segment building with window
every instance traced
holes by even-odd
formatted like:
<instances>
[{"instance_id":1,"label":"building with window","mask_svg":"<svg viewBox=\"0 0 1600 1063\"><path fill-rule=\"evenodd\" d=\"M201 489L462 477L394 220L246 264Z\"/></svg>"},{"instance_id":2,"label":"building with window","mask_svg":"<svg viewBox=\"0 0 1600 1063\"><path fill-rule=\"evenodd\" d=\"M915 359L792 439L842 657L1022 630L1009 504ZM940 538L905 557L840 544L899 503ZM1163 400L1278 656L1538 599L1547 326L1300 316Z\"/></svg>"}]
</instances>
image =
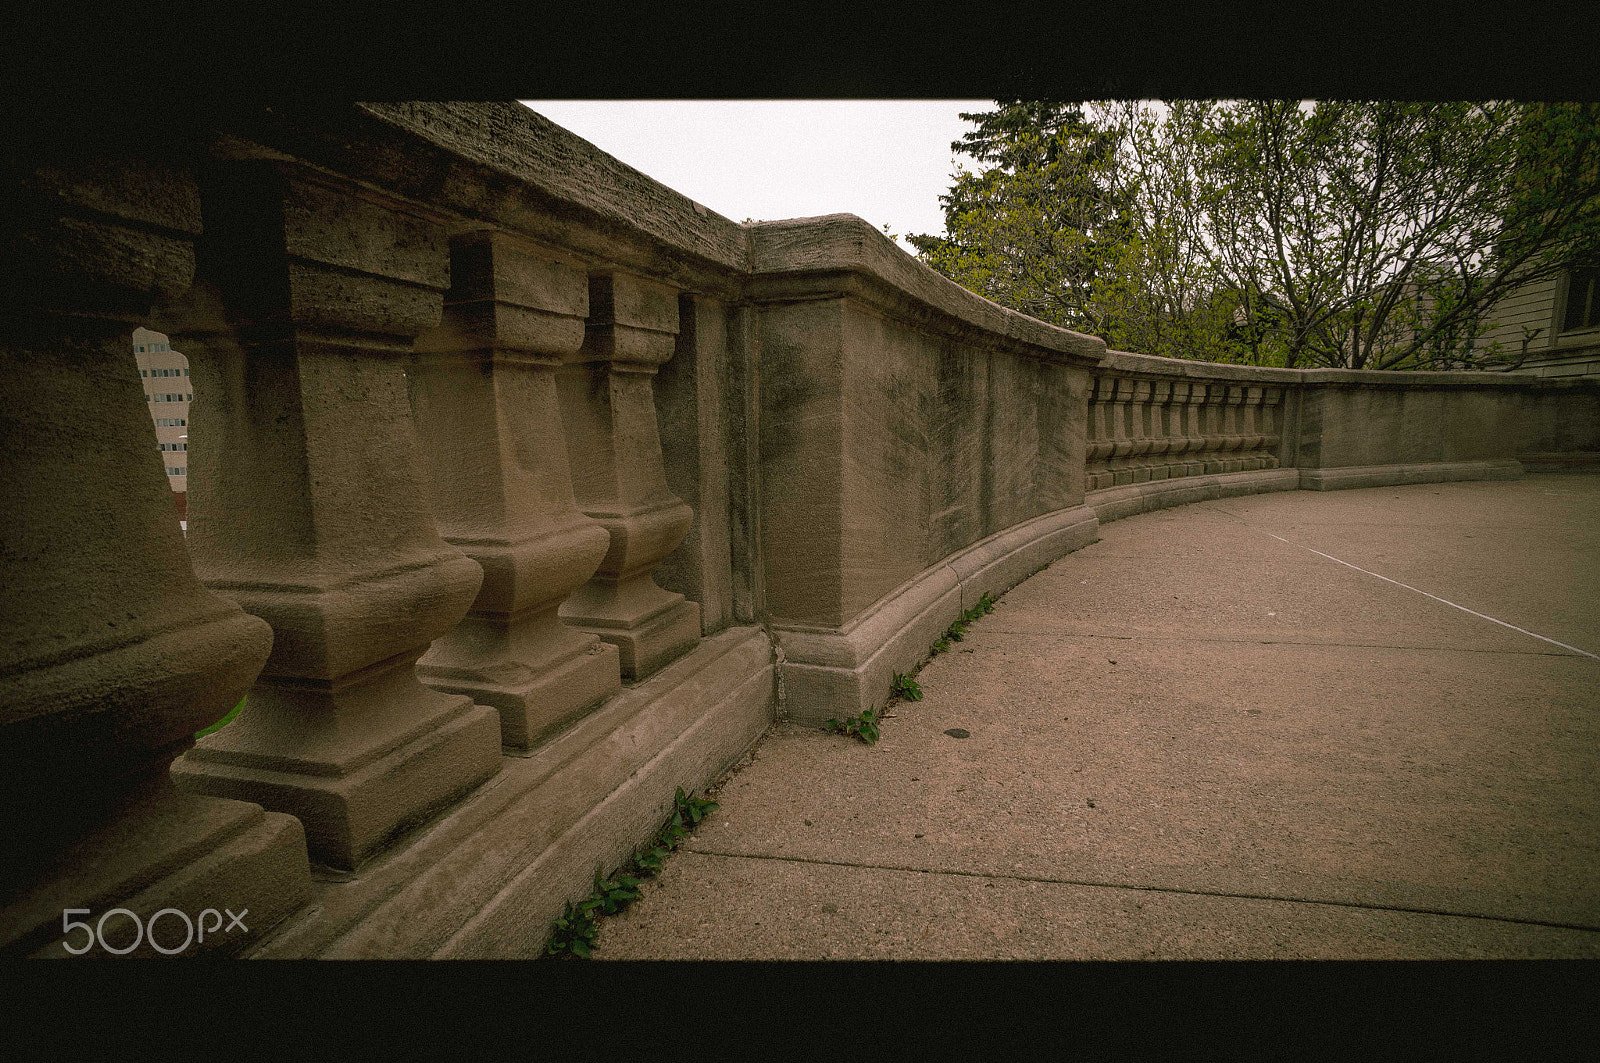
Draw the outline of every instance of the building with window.
<instances>
[{"instance_id":1,"label":"building with window","mask_svg":"<svg viewBox=\"0 0 1600 1063\"><path fill-rule=\"evenodd\" d=\"M193 396L187 360L182 354L172 350L167 336L141 327L133 332L133 348L147 404L156 428L158 443L172 490L178 497L181 513L187 489L188 413Z\"/></svg>"},{"instance_id":2,"label":"building with window","mask_svg":"<svg viewBox=\"0 0 1600 1063\"><path fill-rule=\"evenodd\" d=\"M1520 372L1543 376L1600 376L1600 269L1572 269L1560 276L1524 285L1499 302L1489 317L1495 326L1478 340L1480 346L1497 341L1513 356L1526 347L1526 357Z\"/></svg>"}]
</instances>

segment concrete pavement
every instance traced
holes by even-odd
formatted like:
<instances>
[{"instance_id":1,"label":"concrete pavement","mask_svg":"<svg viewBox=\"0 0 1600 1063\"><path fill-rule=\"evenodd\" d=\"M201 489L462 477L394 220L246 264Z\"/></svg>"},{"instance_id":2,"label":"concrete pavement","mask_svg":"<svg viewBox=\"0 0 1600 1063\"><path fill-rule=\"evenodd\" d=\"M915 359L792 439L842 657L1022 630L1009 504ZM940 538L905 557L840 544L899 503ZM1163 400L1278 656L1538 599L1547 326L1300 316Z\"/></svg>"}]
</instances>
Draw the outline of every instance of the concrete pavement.
<instances>
[{"instance_id":1,"label":"concrete pavement","mask_svg":"<svg viewBox=\"0 0 1600 1063\"><path fill-rule=\"evenodd\" d=\"M1099 542L1064 557L1008 593L965 639L921 669L922 702L895 704L877 746L780 724L718 788L720 807L625 913L602 922L597 957L621 959L1108 959L1600 957L1600 658L1600 620L1600 474L1237 497L1144 514L1103 526Z\"/></svg>"}]
</instances>

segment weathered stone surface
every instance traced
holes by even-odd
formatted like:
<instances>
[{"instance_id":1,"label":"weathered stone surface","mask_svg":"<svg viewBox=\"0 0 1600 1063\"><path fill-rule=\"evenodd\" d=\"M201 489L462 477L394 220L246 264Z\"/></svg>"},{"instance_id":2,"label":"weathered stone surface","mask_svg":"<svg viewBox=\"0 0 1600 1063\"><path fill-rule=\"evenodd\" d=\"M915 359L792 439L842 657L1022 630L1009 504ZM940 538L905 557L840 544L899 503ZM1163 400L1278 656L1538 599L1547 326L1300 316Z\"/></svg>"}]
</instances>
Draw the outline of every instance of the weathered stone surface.
<instances>
[{"instance_id":1,"label":"weathered stone surface","mask_svg":"<svg viewBox=\"0 0 1600 1063\"><path fill-rule=\"evenodd\" d=\"M587 893L596 866L618 867L669 815L675 788L698 789L736 760L765 730L772 718L773 680L771 648L759 628L729 628L607 704L524 759L511 760L493 781L437 819L406 846L375 859L346 881L326 883L313 907L256 952L266 958L318 956L352 958L536 958L543 950L548 928L567 900Z\"/></svg>"},{"instance_id":2,"label":"weathered stone surface","mask_svg":"<svg viewBox=\"0 0 1600 1063\"><path fill-rule=\"evenodd\" d=\"M616 863L655 826L672 786L700 786L766 724L777 680L786 715L813 723L880 704L896 671L910 671L957 613L1094 539L1101 522L1185 502L1268 492L1499 476L1600 461L1600 384L1503 375L1274 370L1149 358L1003 310L935 274L854 215L735 226L513 103L242 107L204 128L178 119L131 131L36 133L4 158L18 204L4 219L12 250L0 267L18 361L16 408L47 414L6 426L39 471L6 469L9 494L26 502L5 542L8 591L0 626L14 633L5 728L15 809L61 803L66 819L27 872L33 915L66 897L136 892L131 909L241 889L275 919L305 893L303 831L319 861L354 870L269 944L271 955L531 955L563 900L585 893L594 863ZM154 299L165 304L196 384L190 548L203 583L270 622L275 634L194 583L129 377L102 372ZM192 791L241 796L299 816L162 789L161 770L246 684L267 659L244 715L179 761L175 775ZM1150 566L1105 559L1116 577L1095 612L1159 627L1189 605L1136 606ZM119 824L152 845L96 868L44 860ZM45 916L7 922L14 948L50 951ZM935 738L972 752L988 738L970 719ZM1234 586L1278 572L1190 573ZM1058 635L1059 611L1038 616L1028 637ZM148 553L136 563L104 547L119 538ZM1063 672L1054 686L1095 693ZM1206 607L1230 616L1229 590Z\"/></svg>"},{"instance_id":3,"label":"weathered stone surface","mask_svg":"<svg viewBox=\"0 0 1600 1063\"><path fill-rule=\"evenodd\" d=\"M179 797L165 776L168 764L236 703L266 661L273 638L266 624L201 586L190 566L128 338L157 298L183 290L191 281L197 200L192 177L181 161L147 155L103 129L105 157L96 161L86 142L66 139L5 163L24 195L5 223L24 276L5 291L8 327L0 390L5 458L0 486L6 504L0 556L0 839L8 856L0 893L0 950L12 956L44 949L61 936L64 908L127 908L143 919L180 897L192 912L249 897L261 913L255 927L233 938L234 949L254 940L301 902L310 885L299 825L244 802Z\"/></svg>"},{"instance_id":4,"label":"weathered stone surface","mask_svg":"<svg viewBox=\"0 0 1600 1063\"><path fill-rule=\"evenodd\" d=\"M500 234L479 232L452 239L452 280L440 329L421 337L407 377L415 422L421 439L433 510L442 538L482 566L485 578L470 612L418 661L417 674L428 686L498 709L504 746L527 750L621 689L617 649L563 623L556 612L569 593L590 578L610 546L606 530L576 509L556 390L555 369L582 345L589 284L582 265Z\"/></svg>"},{"instance_id":5,"label":"weathered stone surface","mask_svg":"<svg viewBox=\"0 0 1600 1063\"><path fill-rule=\"evenodd\" d=\"M701 631L698 605L655 584L652 569L682 541L695 515L667 486L652 387L656 368L674 354L678 309L677 293L668 287L631 275L613 273L590 276L591 315L582 348L568 356L569 365L557 376L577 505L610 535L610 545L594 577L573 592L559 610L563 620L617 647L623 678L640 680L692 648Z\"/></svg>"},{"instance_id":6,"label":"weathered stone surface","mask_svg":"<svg viewBox=\"0 0 1600 1063\"><path fill-rule=\"evenodd\" d=\"M351 868L400 830L481 783L499 769L499 726L494 710L417 684L412 668L430 641L458 623L479 590L482 568L440 539L425 496L401 357L416 334L437 324L448 268L443 233L399 204L336 189L289 164L244 160L213 164L201 188L206 223L201 269L193 295L169 310L174 341L189 351L197 398L193 408L189 545L202 580L273 625L274 651L242 715L174 765L174 777L191 792L251 799L301 817L314 858L334 866Z\"/></svg>"},{"instance_id":7,"label":"weathered stone surface","mask_svg":"<svg viewBox=\"0 0 1600 1063\"><path fill-rule=\"evenodd\" d=\"M719 301L686 295L681 298L676 353L659 369L654 389L664 466L669 490L698 514L681 544L658 565L653 576L664 590L680 593L699 606L703 634L710 636L735 620L730 533L730 448L728 418L723 392L731 383L728 343L729 320L726 308Z\"/></svg>"}]
</instances>

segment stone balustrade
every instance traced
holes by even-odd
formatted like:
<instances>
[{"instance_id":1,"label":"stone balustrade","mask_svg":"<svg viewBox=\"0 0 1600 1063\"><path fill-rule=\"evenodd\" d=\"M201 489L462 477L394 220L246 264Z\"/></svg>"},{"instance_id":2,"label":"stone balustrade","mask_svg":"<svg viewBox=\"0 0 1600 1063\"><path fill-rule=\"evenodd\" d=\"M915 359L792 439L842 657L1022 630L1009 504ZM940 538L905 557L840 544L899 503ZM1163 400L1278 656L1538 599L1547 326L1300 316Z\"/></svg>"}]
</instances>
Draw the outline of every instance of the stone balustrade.
<instances>
[{"instance_id":1,"label":"stone balustrade","mask_svg":"<svg viewBox=\"0 0 1600 1063\"><path fill-rule=\"evenodd\" d=\"M1132 377L1113 373L1096 373L1088 409L1086 485L1090 490L1204 474L1278 468L1285 390L1282 386L1195 382Z\"/></svg>"},{"instance_id":2,"label":"stone balustrade","mask_svg":"<svg viewBox=\"0 0 1600 1063\"><path fill-rule=\"evenodd\" d=\"M1523 468L1591 468L1600 458L1600 384L1504 375L1273 370L1143 357L1003 309L951 284L851 215L736 226L524 109L510 103L243 109L203 119L175 114L110 128L68 122L13 139L4 166L19 206L6 217L5 530L0 566L0 784L12 835L0 949L19 956L79 952L61 913L123 909L104 929L113 952L162 909L250 908L249 931L178 949L268 956L531 957L563 905L655 831L678 788L701 788L748 749L775 716L815 723L883 703L895 672L911 671L958 613L1094 539L1100 522L1159 506L1253 491L1518 476ZM192 366L187 539L178 526L126 337L140 324L165 331ZM243 696L237 720L196 741Z\"/></svg>"}]
</instances>

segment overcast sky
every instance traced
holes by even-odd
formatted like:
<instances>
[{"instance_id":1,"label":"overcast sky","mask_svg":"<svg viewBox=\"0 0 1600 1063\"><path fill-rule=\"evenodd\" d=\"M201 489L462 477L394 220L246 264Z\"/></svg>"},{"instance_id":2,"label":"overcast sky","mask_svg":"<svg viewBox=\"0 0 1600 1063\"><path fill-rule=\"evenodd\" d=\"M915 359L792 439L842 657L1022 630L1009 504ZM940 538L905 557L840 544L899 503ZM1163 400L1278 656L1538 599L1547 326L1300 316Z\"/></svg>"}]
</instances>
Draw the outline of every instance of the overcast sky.
<instances>
[{"instance_id":1,"label":"overcast sky","mask_svg":"<svg viewBox=\"0 0 1600 1063\"><path fill-rule=\"evenodd\" d=\"M988 100L609 101L523 101L526 105L643 173L731 220L774 220L844 212L857 214L879 229L887 222L893 234L943 233L943 216L937 197L948 191L955 162L949 145L972 127L958 115L993 108Z\"/></svg>"}]
</instances>

